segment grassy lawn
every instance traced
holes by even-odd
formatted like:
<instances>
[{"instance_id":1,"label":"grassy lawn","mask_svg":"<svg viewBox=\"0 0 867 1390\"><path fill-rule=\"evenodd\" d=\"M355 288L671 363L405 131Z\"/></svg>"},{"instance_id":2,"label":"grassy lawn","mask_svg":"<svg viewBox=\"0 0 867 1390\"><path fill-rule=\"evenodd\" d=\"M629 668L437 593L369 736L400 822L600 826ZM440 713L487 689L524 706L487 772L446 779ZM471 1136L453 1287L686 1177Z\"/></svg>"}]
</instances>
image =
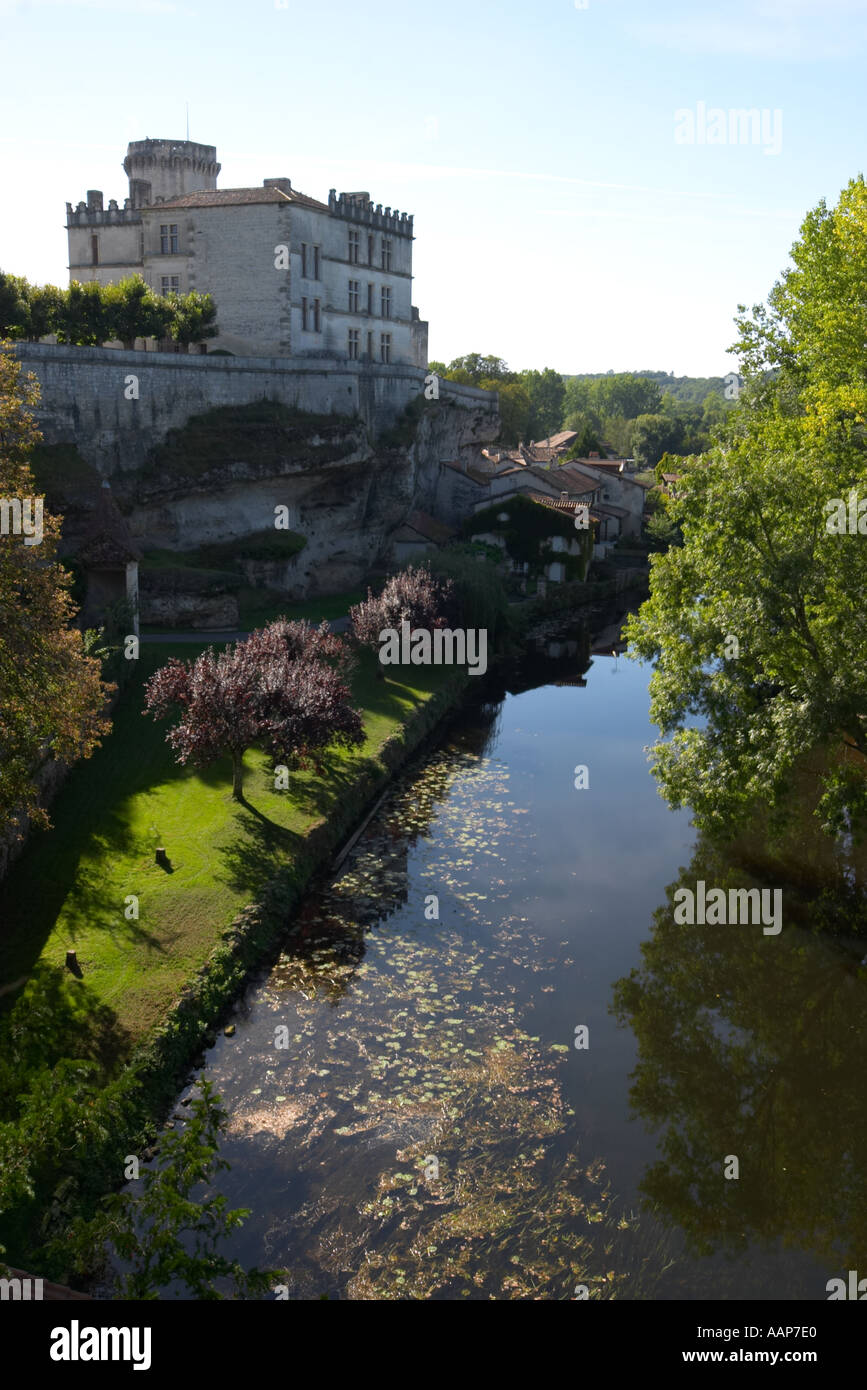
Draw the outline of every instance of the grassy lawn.
<instances>
[{"instance_id":1,"label":"grassy lawn","mask_svg":"<svg viewBox=\"0 0 867 1390\"><path fill-rule=\"evenodd\" d=\"M246 632L282 616L292 619L305 618L314 622L339 618L348 613L350 607L360 602L366 595L366 591L354 590L288 604L277 595L259 588L242 588L238 594L240 628Z\"/></svg>"},{"instance_id":2,"label":"grassy lawn","mask_svg":"<svg viewBox=\"0 0 867 1390\"><path fill-rule=\"evenodd\" d=\"M36 835L0 890L0 985L28 977L39 960L62 968L68 947L75 948L84 979L72 989L81 992L81 1005L108 1021L117 1065L157 1022L218 941L219 935L281 865L301 862L305 834L340 804L357 774L413 711L448 679L447 668L412 667L385 681L377 680L372 653L355 676L355 698L363 712L367 742L359 751L328 754L323 778L311 772L291 774L289 791L275 792L265 756L252 750L245 760L245 805L231 801L229 760L202 771L177 767L164 736L170 720L159 724L141 714L143 680L171 656L188 658L201 649L200 643L144 646L137 676L115 710L113 732L96 754L74 770L51 808L54 829ZM127 920L124 901L132 894L139 899L139 920ZM166 847L170 872L155 864L155 847ZM7 1007L18 991L1 1000Z\"/></svg>"}]
</instances>

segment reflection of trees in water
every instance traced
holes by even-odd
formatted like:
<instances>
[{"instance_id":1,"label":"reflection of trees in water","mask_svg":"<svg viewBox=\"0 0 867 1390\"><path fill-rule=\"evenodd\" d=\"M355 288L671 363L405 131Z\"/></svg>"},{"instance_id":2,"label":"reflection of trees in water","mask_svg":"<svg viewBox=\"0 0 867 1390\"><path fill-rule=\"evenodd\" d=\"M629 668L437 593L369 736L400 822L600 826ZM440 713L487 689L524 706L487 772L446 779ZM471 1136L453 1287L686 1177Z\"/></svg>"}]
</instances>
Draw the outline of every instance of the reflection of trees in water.
<instances>
[{"instance_id":1,"label":"reflection of trees in water","mask_svg":"<svg viewBox=\"0 0 867 1390\"><path fill-rule=\"evenodd\" d=\"M863 938L853 937L853 928L864 931L865 897L850 881L851 856L818 832L806 816L797 816L797 826L773 846L754 825L724 846L701 837L689 869L668 889L668 905L657 910L652 937L642 948L643 964L615 986L614 1013L635 1031L640 1056L630 1091L634 1109L662 1134L662 1158L647 1170L641 1188L663 1218L682 1227L696 1251L741 1250L751 1241L781 1241L835 1267L856 1267L867 1242L867 1109L864 1104L867 1043L863 1022L866 998ZM680 926L674 923L674 891L681 886L694 891L698 880L719 888L776 887L783 891L783 929L779 936L763 936L762 925ZM727 1154L739 1157L740 1179L725 1180L722 1167Z\"/></svg>"}]
</instances>

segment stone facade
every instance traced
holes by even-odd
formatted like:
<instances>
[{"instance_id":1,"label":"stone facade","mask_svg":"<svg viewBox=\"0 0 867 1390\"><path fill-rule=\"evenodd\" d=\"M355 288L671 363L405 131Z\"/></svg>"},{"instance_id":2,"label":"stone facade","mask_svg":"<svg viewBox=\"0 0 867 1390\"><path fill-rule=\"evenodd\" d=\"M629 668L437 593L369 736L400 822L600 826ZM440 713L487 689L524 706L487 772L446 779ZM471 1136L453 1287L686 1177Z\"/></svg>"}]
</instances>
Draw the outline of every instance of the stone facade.
<instances>
[{"instance_id":1,"label":"stone facade","mask_svg":"<svg viewBox=\"0 0 867 1390\"><path fill-rule=\"evenodd\" d=\"M367 192L341 193L331 189L326 203L296 191L287 177L266 178L261 188L217 190L216 148L185 141L146 140L131 143L123 166L129 178L129 195L121 209L113 199L105 210L101 190L88 190L87 201L67 205L70 279L111 283L138 272L157 293L197 290L214 296L219 334L208 347L246 356L326 358L367 364L427 366L427 326L411 303L413 216L372 202Z\"/></svg>"}]
</instances>

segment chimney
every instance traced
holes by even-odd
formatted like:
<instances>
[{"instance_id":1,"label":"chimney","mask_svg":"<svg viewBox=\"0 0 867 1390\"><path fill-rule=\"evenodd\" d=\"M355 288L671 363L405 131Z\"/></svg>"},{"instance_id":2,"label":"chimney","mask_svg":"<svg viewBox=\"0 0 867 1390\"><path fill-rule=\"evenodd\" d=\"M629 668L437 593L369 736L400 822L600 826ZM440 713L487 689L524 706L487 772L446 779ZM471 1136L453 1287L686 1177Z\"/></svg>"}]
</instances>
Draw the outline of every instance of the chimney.
<instances>
[{"instance_id":1,"label":"chimney","mask_svg":"<svg viewBox=\"0 0 867 1390\"><path fill-rule=\"evenodd\" d=\"M103 194L101 190L87 190L87 205L89 209L103 211Z\"/></svg>"},{"instance_id":2,"label":"chimney","mask_svg":"<svg viewBox=\"0 0 867 1390\"><path fill-rule=\"evenodd\" d=\"M275 188L287 195L292 194L291 180L285 177L278 177L274 178L266 178L263 182L263 187L268 188Z\"/></svg>"}]
</instances>

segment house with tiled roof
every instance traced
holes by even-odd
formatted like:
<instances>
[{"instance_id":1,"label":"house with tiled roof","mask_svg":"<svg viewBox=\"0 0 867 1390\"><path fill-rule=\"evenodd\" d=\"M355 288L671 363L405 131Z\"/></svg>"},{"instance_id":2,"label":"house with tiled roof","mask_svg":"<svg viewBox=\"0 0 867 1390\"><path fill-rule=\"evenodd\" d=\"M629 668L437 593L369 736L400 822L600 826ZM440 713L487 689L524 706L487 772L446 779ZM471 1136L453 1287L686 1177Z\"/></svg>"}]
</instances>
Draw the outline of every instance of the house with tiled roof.
<instances>
[{"instance_id":1,"label":"house with tiled roof","mask_svg":"<svg viewBox=\"0 0 867 1390\"><path fill-rule=\"evenodd\" d=\"M325 202L298 191L288 177L265 178L261 187L218 189L216 148L187 141L147 139L130 143L123 164L130 190L122 208L112 199L105 208L101 190L88 190L86 202L66 203L70 280L108 284L139 273L157 294L195 290L212 295L216 304L218 336L210 341L207 350L254 356L333 358L380 364L427 365L427 327L411 302L413 216L374 202L368 192L330 192Z\"/></svg>"},{"instance_id":2,"label":"house with tiled roof","mask_svg":"<svg viewBox=\"0 0 867 1390\"><path fill-rule=\"evenodd\" d=\"M456 530L435 518L425 511L417 509L410 512L403 524L391 536L394 562L400 565L410 563L433 549L438 549L456 536Z\"/></svg>"}]
</instances>

